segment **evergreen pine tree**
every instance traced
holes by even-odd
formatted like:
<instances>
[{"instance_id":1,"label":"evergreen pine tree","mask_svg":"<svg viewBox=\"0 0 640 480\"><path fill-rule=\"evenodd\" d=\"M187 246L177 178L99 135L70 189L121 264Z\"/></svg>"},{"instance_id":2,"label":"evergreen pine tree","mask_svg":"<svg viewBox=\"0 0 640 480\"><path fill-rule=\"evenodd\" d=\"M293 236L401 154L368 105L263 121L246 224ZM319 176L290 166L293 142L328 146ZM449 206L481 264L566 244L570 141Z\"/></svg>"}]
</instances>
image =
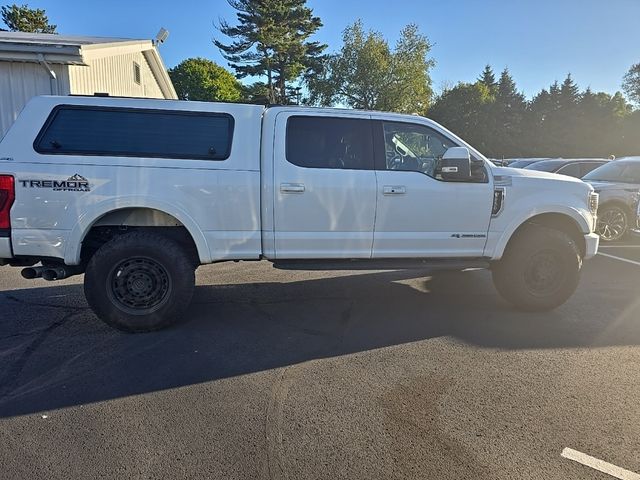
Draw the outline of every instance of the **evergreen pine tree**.
<instances>
[{"instance_id":1,"label":"evergreen pine tree","mask_svg":"<svg viewBox=\"0 0 640 480\"><path fill-rule=\"evenodd\" d=\"M549 87L549 99L550 111L558 110L560 101L559 99L560 95L560 86L557 80Z\"/></svg>"},{"instance_id":2,"label":"evergreen pine tree","mask_svg":"<svg viewBox=\"0 0 640 480\"><path fill-rule=\"evenodd\" d=\"M524 110L525 102L524 95L517 91L515 82L506 67L501 74L497 87L496 100L502 107L504 111L510 110L516 113L520 113L523 108Z\"/></svg>"},{"instance_id":3,"label":"evergreen pine tree","mask_svg":"<svg viewBox=\"0 0 640 480\"><path fill-rule=\"evenodd\" d=\"M287 83L311 74L320 66L323 51L327 46L308 39L323 25L320 18L313 15L312 9L306 7L306 0L226 0L237 12L237 25L233 26L222 19L219 28L220 32L233 40L229 45L217 39L214 42L236 73L236 78L255 77L266 77L267 90L270 103L288 103L287 90Z\"/></svg>"},{"instance_id":4,"label":"evergreen pine tree","mask_svg":"<svg viewBox=\"0 0 640 480\"><path fill-rule=\"evenodd\" d=\"M0 16L7 27L9 31L16 32L41 33L46 33L55 34L57 26L50 23L44 9L32 9L25 5L20 6L15 4L0 7ZM4 31L1 27L0 31Z\"/></svg>"},{"instance_id":5,"label":"evergreen pine tree","mask_svg":"<svg viewBox=\"0 0 640 480\"><path fill-rule=\"evenodd\" d=\"M488 88L490 92L494 92L497 86L494 73L492 68L488 63L484 69L480 76L477 80L478 82L483 84Z\"/></svg>"},{"instance_id":6,"label":"evergreen pine tree","mask_svg":"<svg viewBox=\"0 0 640 480\"><path fill-rule=\"evenodd\" d=\"M523 121L526 107L526 103L524 95L517 91L516 84L506 67L502 72L496 88L495 99L493 110L495 116L496 130L494 136L501 145L502 151L504 156L513 156L521 147L523 128Z\"/></svg>"},{"instance_id":7,"label":"evergreen pine tree","mask_svg":"<svg viewBox=\"0 0 640 480\"><path fill-rule=\"evenodd\" d=\"M560 87L558 99L559 103L559 107L562 109L569 109L576 106L578 102L579 98L579 87L575 83L571 77L571 74L568 74L566 78Z\"/></svg>"}]
</instances>

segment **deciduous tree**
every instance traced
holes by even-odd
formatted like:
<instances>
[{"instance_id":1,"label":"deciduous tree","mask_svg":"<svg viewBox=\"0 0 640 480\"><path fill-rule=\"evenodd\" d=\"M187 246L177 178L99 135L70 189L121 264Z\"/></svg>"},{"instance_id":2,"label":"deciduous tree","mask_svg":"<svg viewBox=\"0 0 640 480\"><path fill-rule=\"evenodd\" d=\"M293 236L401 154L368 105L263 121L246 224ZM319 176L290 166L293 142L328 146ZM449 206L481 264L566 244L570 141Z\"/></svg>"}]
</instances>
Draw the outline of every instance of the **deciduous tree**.
<instances>
[{"instance_id":1,"label":"deciduous tree","mask_svg":"<svg viewBox=\"0 0 640 480\"><path fill-rule=\"evenodd\" d=\"M623 79L623 89L629 98L639 106L640 106L640 63L638 63L633 65L625 75Z\"/></svg>"},{"instance_id":2,"label":"deciduous tree","mask_svg":"<svg viewBox=\"0 0 640 480\"><path fill-rule=\"evenodd\" d=\"M428 57L431 45L425 36L420 34L416 25L411 24L404 28L394 50L380 33L373 31L365 32L362 22L358 21L346 28L343 34L343 44L339 52L329 56L326 60L321 75L309 79L307 83L310 94L309 101L314 104L327 105L340 104L360 109L381 110L425 114L432 96L430 70L435 63Z\"/></svg>"},{"instance_id":3,"label":"deciduous tree","mask_svg":"<svg viewBox=\"0 0 640 480\"><path fill-rule=\"evenodd\" d=\"M225 69L212 61L202 58L189 58L168 71L180 99L198 101L239 101L242 97L242 87L233 75Z\"/></svg>"},{"instance_id":4,"label":"deciduous tree","mask_svg":"<svg viewBox=\"0 0 640 480\"><path fill-rule=\"evenodd\" d=\"M440 123L457 134L484 153L491 156L494 149L492 135L496 132L486 126L492 120L486 115L487 107L494 100L490 90L485 84L478 82L472 84L461 82L454 87L443 92L438 96L429 111L429 117Z\"/></svg>"}]
</instances>

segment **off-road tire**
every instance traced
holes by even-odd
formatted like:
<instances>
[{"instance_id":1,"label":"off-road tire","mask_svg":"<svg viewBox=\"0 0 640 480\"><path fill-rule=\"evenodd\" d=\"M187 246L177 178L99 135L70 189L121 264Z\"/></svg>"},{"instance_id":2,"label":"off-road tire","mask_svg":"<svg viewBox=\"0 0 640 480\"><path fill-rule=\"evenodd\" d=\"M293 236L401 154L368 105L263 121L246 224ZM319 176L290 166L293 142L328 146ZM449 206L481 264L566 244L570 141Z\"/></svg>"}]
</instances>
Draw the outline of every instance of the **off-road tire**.
<instances>
[{"instance_id":1,"label":"off-road tire","mask_svg":"<svg viewBox=\"0 0 640 480\"><path fill-rule=\"evenodd\" d=\"M178 321L189 305L192 297L195 283L195 272L194 263L184 247L173 240L158 234L138 231L124 234L116 237L101 246L88 263L84 281L84 292L90 307L99 318L112 327L127 332L147 332L162 329Z\"/></svg>"},{"instance_id":2,"label":"off-road tire","mask_svg":"<svg viewBox=\"0 0 640 480\"><path fill-rule=\"evenodd\" d=\"M528 311L544 311L551 310L565 303L575 291L579 282L582 264L582 259L574 240L564 232L531 224L520 229L508 246L501 260L492 265L492 274L495 287L503 298L518 308Z\"/></svg>"}]
</instances>

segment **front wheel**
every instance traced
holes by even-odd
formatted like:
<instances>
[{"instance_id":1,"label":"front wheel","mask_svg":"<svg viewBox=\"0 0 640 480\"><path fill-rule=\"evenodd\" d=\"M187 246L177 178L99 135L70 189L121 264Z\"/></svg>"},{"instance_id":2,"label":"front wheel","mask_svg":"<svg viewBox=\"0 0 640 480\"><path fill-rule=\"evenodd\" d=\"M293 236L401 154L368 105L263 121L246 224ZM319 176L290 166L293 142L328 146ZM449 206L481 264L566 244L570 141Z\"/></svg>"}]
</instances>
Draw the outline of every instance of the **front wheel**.
<instances>
[{"instance_id":1,"label":"front wheel","mask_svg":"<svg viewBox=\"0 0 640 480\"><path fill-rule=\"evenodd\" d=\"M495 287L504 299L518 307L530 311L543 311L555 308L564 303L575 291L579 282L582 260L574 241L565 233L544 227L527 224L510 243L502 259L491 267Z\"/></svg>"},{"instance_id":2,"label":"front wheel","mask_svg":"<svg viewBox=\"0 0 640 480\"><path fill-rule=\"evenodd\" d=\"M90 306L99 318L112 327L129 332L145 332L161 329L177 321L191 301L195 283L195 270L191 259L182 246L170 239L156 234L145 232L133 232L116 237L102 246L91 259L87 267L84 284L85 295Z\"/></svg>"},{"instance_id":3,"label":"front wheel","mask_svg":"<svg viewBox=\"0 0 640 480\"><path fill-rule=\"evenodd\" d=\"M628 230L628 217L626 211L622 208L615 205L603 207L598 213L596 231L600 236L603 241L608 242L616 241L622 239L626 234Z\"/></svg>"}]
</instances>

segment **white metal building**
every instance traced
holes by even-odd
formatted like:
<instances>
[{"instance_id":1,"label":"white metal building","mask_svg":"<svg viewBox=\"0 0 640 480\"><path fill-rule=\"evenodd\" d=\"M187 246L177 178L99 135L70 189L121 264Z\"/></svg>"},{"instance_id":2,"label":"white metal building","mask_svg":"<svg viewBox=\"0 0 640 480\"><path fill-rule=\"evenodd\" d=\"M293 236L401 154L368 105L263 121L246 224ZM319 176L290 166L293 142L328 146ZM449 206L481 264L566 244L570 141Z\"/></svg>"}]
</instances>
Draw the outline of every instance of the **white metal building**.
<instances>
[{"instance_id":1,"label":"white metal building","mask_svg":"<svg viewBox=\"0 0 640 480\"><path fill-rule=\"evenodd\" d=\"M177 99L176 93L157 49L151 40L139 40L9 32L0 32L0 139L6 132L29 99L38 95L57 95L80 94L91 95L98 93L120 96Z\"/></svg>"}]
</instances>

